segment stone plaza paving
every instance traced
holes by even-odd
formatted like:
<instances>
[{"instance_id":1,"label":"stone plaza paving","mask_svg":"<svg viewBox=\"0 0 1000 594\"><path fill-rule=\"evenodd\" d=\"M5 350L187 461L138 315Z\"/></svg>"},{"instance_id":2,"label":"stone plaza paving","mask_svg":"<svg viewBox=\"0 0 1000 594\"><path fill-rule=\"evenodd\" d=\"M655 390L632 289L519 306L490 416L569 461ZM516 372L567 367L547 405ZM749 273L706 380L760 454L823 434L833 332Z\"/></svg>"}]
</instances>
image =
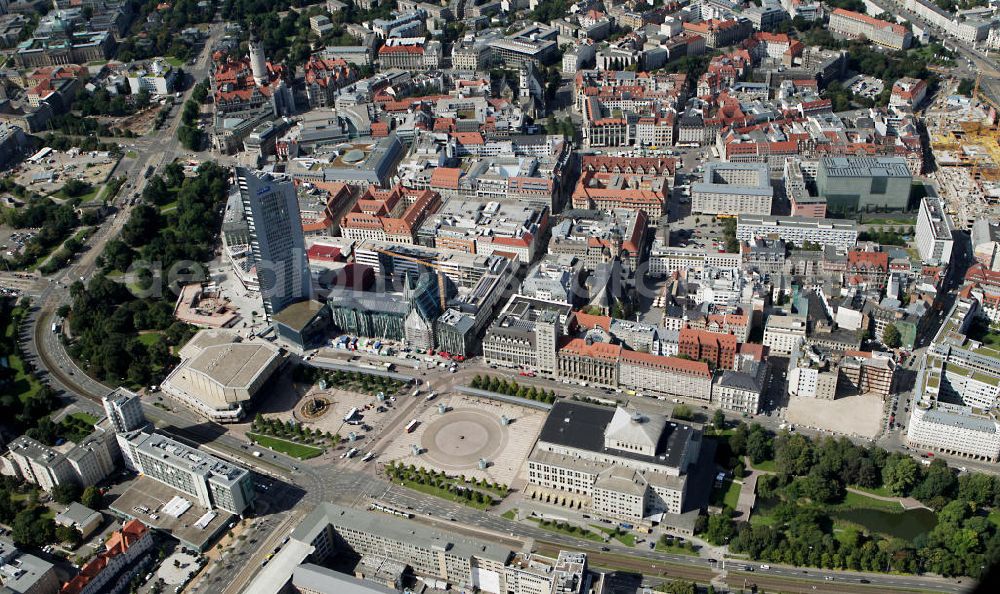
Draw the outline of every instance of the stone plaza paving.
<instances>
[{"instance_id":1,"label":"stone plaza paving","mask_svg":"<svg viewBox=\"0 0 1000 594\"><path fill-rule=\"evenodd\" d=\"M401 433L380 456L381 462L395 462L468 477L508 485L512 483L533 447L545 418L542 412L509 404L459 395L446 394L438 398L435 405L427 407L416 418L418 426L411 434ZM486 469L479 469L479 459L485 459L490 463ZM420 446L421 454L413 454L413 445ZM505 416L512 421L506 425L502 424L501 419ZM444 405L448 410L442 414L439 405Z\"/></svg>"}]
</instances>

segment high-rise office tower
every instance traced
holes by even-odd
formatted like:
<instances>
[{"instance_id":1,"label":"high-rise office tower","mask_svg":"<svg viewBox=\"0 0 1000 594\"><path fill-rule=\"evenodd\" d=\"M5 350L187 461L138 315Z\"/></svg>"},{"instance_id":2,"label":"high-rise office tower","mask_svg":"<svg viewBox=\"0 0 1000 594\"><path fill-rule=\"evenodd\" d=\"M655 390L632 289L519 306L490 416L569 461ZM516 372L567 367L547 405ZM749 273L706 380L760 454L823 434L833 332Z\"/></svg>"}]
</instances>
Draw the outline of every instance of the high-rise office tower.
<instances>
[{"instance_id":1,"label":"high-rise office tower","mask_svg":"<svg viewBox=\"0 0 1000 594\"><path fill-rule=\"evenodd\" d=\"M277 180L268 174L237 166L236 175L246 219L249 229L250 244L267 320L290 304L307 299L311 296L311 282L305 250L303 232L296 194L292 183Z\"/></svg>"}]
</instances>

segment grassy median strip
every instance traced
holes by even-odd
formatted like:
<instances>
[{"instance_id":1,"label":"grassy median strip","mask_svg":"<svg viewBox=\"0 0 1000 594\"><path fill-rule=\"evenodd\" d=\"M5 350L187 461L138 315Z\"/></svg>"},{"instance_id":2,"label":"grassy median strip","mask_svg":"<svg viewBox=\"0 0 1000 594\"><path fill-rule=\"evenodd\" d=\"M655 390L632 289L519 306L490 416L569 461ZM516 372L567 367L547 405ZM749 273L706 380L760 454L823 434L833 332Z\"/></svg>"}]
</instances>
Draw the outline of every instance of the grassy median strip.
<instances>
[{"instance_id":1,"label":"grassy median strip","mask_svg":"<svg viewBox=\"0 0 1000 594\"><path fill-rule=\"evenodd\" d=\"M604 542L604 538L599 534L578 526L567 523L569 522L552 521L535 517L527 518L537 524L543 529L553 532L597 542Z\"/></svg>"},{"instance_id":2,"label":"grassy median strip","mask_svg":"<svg viewBox=\"0 0 1000 594\"><path fill-rule=\"evenodd\" d=\"M423 483L403 478L392 479L403 486L416 491L431 495L450 501L463 504L472 507L483 510L488 508L492 505L492 501L479 501L468 499L461 495L453 491L448 487L442 487L427 483Z\"/></svg>"},{"instance_id":3,"label":"grassy median strip","mask_svg":"<svg viewBox=\"0 0 1000 594\"><path fill-rule=\"evenodd\" d=\"M247 433L248 437L261 446L292 457L304 460L314 458L322 454L323 450L319 448L259 434L253 433Z\"/></svg>"}]
</instances>

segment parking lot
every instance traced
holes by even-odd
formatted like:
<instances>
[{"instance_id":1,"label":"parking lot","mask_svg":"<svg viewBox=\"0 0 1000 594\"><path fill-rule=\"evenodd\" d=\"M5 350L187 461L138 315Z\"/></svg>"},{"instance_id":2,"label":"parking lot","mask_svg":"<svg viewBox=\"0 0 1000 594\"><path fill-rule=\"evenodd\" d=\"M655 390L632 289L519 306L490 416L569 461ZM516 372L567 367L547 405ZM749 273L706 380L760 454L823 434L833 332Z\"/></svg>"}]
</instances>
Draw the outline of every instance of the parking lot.
<instances>
[{"instance_id":1,"label":"parking lot","mask_svg":"<svg viewBox=\"0 0 1000 594\"><path fill-rule=\"evenodd\" d=\"M40 194L51 194L59 191L68 180L75 179L88 183L96 188L105 183L116 165L119 159L105 152L83 151L74 148L64 152L54 150L36 162L25 161L13 169L10 173L18 184Z\"/></svg>"}]
</instances>

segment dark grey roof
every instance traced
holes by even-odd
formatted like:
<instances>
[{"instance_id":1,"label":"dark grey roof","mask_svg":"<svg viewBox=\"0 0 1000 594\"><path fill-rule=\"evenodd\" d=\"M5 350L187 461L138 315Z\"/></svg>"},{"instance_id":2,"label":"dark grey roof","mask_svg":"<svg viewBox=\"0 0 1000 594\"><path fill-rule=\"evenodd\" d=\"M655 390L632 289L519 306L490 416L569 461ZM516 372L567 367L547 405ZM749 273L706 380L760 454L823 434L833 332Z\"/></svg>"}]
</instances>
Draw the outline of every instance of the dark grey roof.
<instances>
[{"instance_id":1,"label":"dark grey roof","mask_svg":"<svg viewBox=\"0 0 1000 594\"><path fill-rule=\"evenodd\" d=\"M668 421L657 446L655 457L604 447L604 437L606 428L613 418L616 409L566 400L558 400L553 406L540 433L539 440L557 445L616 456L675 468L679 467L684 459L689 437L693 440L700 440L700 431L689 425L672 421Z\"/></svg>"},{"instance_id":2,"label":"dark grey roof","mask_svg":"<svg viewBox=\"0 0 1000 594\"><path fill-rule=\"evenodd\" d=\"M755 377L748 373L737 371L725 370L719 380L719 386L736 388L760 393L761 387L759 383Z\"/></svg>"}]
</instances>

